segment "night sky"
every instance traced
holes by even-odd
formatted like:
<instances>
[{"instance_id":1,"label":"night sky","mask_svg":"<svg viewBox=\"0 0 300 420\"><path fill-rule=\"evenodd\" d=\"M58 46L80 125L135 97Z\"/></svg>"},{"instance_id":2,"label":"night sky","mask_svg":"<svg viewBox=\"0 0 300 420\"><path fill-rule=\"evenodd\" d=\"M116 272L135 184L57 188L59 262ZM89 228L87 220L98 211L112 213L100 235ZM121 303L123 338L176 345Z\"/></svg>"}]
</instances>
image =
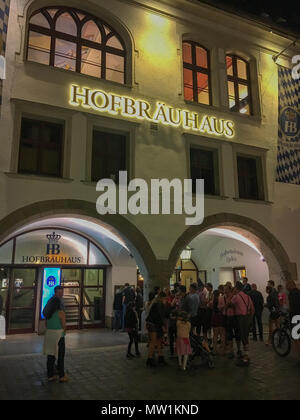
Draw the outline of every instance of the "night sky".
<instances>
[{"instance_id":1,"label":"night sky","mask_svg":"<svg viewBox=\"0 0 300 420\"><path fill-rule=\"evenodd\" d=\"M257 17L262 21L271 26L278 27L289 32L298 33L300 38L300 0L284 0L280 1L270 0L198 0L204 3L208 3L225 9L239 11L247 14L253 17Z\"/></svg>"}]
</instances>

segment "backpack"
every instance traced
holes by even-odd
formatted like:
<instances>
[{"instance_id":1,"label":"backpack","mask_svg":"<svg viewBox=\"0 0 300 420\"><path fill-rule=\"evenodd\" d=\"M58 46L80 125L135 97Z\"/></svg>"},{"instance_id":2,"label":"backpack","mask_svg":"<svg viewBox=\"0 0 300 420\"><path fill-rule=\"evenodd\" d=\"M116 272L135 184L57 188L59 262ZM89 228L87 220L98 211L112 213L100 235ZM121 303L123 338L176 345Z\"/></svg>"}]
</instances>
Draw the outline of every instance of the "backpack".
<instances>
[{"instance_id":1,"label":"backpack","mask_svg":"<svg viewBox=\"0 0 300 420\"><path fill-rule=\"evenodd\" d=\"M52 312L52 304L53 300L54 299L50 298L44 308L42 313L43 313L44 316L47 321L51 316Z\"/></svg>"}]
</instances>

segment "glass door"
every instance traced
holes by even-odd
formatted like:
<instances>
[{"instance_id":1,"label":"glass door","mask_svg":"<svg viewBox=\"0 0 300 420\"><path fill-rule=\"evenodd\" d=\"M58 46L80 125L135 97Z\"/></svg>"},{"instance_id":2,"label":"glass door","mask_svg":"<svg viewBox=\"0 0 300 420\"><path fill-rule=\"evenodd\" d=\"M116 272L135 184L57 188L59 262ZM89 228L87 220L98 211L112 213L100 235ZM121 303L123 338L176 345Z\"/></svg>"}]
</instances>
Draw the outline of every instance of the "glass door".
<instances>
[{"instance_id":1,"label":"glass door","mask_svg":"<svg viewBox=\"0 0 300 420\"><path fill-rule=\"evenodd\" d=\"M93 327L105 327L105 269L85 269L84 272L83 297L82 314L83 315L82 320L83 326L84 328Z\"/></svg>"},{"instance_id":2,"label":"glass door","mask_svg":"<svg viewBox=\"0 0 300 420\"><path fill-rule=\"evenodd\" d=\"M63 288L63 295L66 318L67 327L70 329L76 329L80 328L80 323L81 315L80 317L81 295L81 286L82 282L81 278L82 274L82 269L62 269L61 280L61 285Z\"/></svg>"},{"instance_id":3,"label":"glass door","mask_svg":"<svg viewBox=\"0 0 300 420\"><path fill-rule=\"evenodd\" d=\"M28 268L11 269L11 281L9 287L10 291L8 325L8 333L27 332L33 332L35 327L34 322L35 317L36 297L37 271L35 268L30 269Z\"/></svg>"}]
</instances>

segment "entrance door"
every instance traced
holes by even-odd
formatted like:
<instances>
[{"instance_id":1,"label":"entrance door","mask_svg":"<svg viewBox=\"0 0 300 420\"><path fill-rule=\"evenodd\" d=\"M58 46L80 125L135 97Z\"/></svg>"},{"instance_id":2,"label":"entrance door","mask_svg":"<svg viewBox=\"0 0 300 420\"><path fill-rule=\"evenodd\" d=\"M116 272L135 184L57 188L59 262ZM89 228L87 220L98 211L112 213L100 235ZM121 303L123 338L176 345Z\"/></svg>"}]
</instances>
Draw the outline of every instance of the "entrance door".
<instances>
[{"instance_id":1,"label":"entrance door","mask_svg":"<svg viewBox=\"0 0 300 420\"><path fill-rule=\"evenodd\" d=\"M16 268L11 270L11 280L9 285L10 299L9 297L8 320L8 333L15 333L32 332L34 331L36 299L37 269L33 268Z\"/></svg>"},{"instance_id":2,"label":"entrance door","mask_svg":"<svg viewBox=\"0 0 300 420\"><path fill-rule=\"evenodd\" d=\"M63 288L63 293L64 303L66 318L67 327L70 329L76 329L80 328L81 324L80 308L81 304L81 295L82 273L82 269L62 269L61 280L61 285Z\"/></svg>"},{"instance_id":3,"label":"entrance door","mask_svg":"<svg viewBox=\"0 0 300 420\"><path fill-rule=\"evenodd\" d=\"M82 298L82 323L84 328L93 327L105 327L105 269L84 269L84 278Z\"/></svg>"},{"instance_id":4,"label":"entrance door","mask_svg":"<svg viewBox=\"0 0 300 420\"><path fill-rule=\"evenodd\" d=\"M242 282L243 278L246 277L246 271L245 267L236 267L234 269L233 267L234 277L235 284L238 281Z\"/></svg>"}]
</instances>

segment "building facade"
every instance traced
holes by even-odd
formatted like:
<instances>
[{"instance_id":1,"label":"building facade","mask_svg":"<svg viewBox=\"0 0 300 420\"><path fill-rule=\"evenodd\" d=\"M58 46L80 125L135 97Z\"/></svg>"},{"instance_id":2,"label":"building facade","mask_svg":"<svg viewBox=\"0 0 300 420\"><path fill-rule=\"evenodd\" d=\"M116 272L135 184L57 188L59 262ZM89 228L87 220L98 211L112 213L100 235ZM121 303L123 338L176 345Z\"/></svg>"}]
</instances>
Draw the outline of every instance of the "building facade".
<instances>
[{"instance_id":1,"label":"building facade","mask_svg":"<svg viewBox=\"0 0 300 420\"><path fill-rule=\"evenodd\" d=\"M76 326L109 325L112 315L112 302L116 286L137 283L137 266L144 280L145 294L155 285L168 285L183 249L192 243L197 275L206 270L215 273L208 249L202 252L209 240L202 237L201 247L196 244L197 238L213 229L222 229L243 237L253 245L267 265L259 276L272 278L278 284L292 277L297 283L300 260L297 239L300 233L300 186L276 182L278 127L278 69L273 57L291 44L291 38L281 33L272 32L264 25L194 1L181 0L157 2L139 0L85 1L29 1L11 0L6 55L6 78L3 88L1 124L0 185L1 194L0 211L0 265L2 269L2 293L10 314L26 309L34 323L19 328L19 318L12 315L11 331L27 329L38 330L42 292L47 269L58 267L75 310ZM108 177L117 183L119 171L127 171L129 178L141 178L151 185L151 179L205 179L205 216L202 225L185 225L185 215L117 214L100 215L95 208L97 199L96 182ZM277 61L289 68L294 51L292 47ZM18 304L18 295L24 287L28 298ZM94 305L99 308L91 315L87 309ZM233 244L224 244L225 249L232 250ZM236 269L245 264L236 260ZM218 247L218 256L225 251ZM17 279L24 276L22 285ZM208 278L217 284L219 279Z\"/></svg>"}]
</instances>

